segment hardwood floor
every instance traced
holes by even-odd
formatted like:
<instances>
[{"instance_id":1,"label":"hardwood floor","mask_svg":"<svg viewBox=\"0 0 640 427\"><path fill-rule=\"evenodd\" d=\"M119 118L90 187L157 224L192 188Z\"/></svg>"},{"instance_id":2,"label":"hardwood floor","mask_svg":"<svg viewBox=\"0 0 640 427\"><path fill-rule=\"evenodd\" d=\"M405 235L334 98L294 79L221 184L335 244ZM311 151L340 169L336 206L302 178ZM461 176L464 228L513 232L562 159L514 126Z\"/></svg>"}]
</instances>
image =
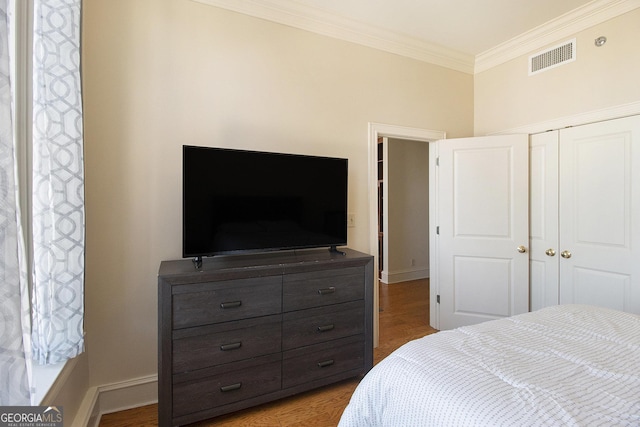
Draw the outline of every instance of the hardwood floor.
<instances>
[{"instance_id":1,"label":"hardwood floor","mask_svg":"<svg viewBox=\"0 0 640 427\"><path fill-rule=\"evenodd\" d=\"M252 426L279 427L312 426L322 427L336 426L340 417L359 381L358 377L343 382L277 401L191 425L192 427L225 426ZM429 279L424 279L389 285L380 283L380 316L379 347L374 349L374 365L408 341L437 331L429 326ZM157 405L150 405L125 411L103 415L100 421L99 427L124 427L157 426Z\"/></svg>"}]
</instances>

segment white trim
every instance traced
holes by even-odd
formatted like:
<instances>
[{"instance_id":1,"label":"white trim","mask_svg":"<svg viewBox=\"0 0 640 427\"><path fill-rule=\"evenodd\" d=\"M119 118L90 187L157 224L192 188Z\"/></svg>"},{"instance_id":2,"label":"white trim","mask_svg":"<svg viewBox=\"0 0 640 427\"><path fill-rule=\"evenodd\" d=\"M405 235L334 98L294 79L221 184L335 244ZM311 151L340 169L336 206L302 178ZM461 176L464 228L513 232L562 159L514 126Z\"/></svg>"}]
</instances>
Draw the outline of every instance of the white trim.
<instances>
[{"instance_id":1,"label":"white trim","mask_svg":"<svg viewBox=\"0 0 640 427\"><path fill-rule=\"evenodd\" d=\"M476 56L474 73L479 73L528 53L542 48L561 39L567 38L581 31L616 17L640 7L640 0L595 0L585 5L503 43Z\"/></svg>"},{"instance_id":2,"label":"white trim","mask_svg":"<svg viewBox=\"0 0 640 427\"><path fill-rule=\"evenodd\" d=\"M314 7L303 5L287 0L191 0L196 2L240 13L323 35L347 41L452 69L470 74L479 73L555 42L561 39L640 7L640 0L595 0L587 4L484 52L474 56L392 31L339 16Z\"/></svg>"},{"instance_id":3,"label":"white trim","mask_svg":"<svg viewBox=\"0 0 640 427\"><path fill-rule=\"evenodd\" d=\"M378 137L386 137L402 139L406 139L424 141L433 141L446 138L446 132L410 127L370 122L369 125L369 138L370 144L372 143L377 144ZM372 154L377 155L377 149L377 145L371 145L371 147L376 149ZM377 157L373 158L377 163Z\"/></svg>"},{"instance_id":4,"label":"white trim","mask_svg":"<svg viewBox=\"0 0 640 427\"><path fill-rule=\"evenodd\" d=\"M358 44L460 71L471 74L474 67L474 56L385 29L353 20L313 7L299 4L286 0L191 0L193 1L259 18L330 37Z\"/></svg>"},{"instance_id":5,"label":"white trim","mask_svg":"<svg viewBox=\"0 0 640 427\"><path fill-rule=\"evenodd\" d=\"M490 135L497 135L523 133L528 134L532 134L569 127L625 117L640 114L640 101L630 103L586 112L537 123L524 125L487 134Z\"/></svg>"},{"instance_id":6,"label":"white trim","mask_svg":"<svg viewBox=\"0 0 640 427\"><path fill-rule=\"evenodd\" d=\"M409 281L430 278L429 268L422 268L424 269L419 269L395 271L389 272L388 273L383 271L381 279L382 282L388 284L394 284Z\"/></svg>"},{"instance_id":7,"label":"white trim","mask_svg":"<svg viewBox=\"0 0 640 427\"><path fill-rule=\"evenodd\" d=\"M380 280L384 283L389 283L388 273L389 265L389 243L391 235L389 232L389 206L388 208L390 182L389 177L389 137L386 136L381 138L377 138L378 146L379 151L380 140L382 140L382 180L383 184L382 189L382 199L386 202L379 206L380 188L377 182L376 185L378 198L376 202L377 208L377 214L376 219L378 235L377 243L376 247L378 251L371 249L372 253L380 254L380 227L383 231L382 248L383 258L378 260L379 276ZM378 152L377 160L378 162L378 170L375 178L378 182L380 179L380 153ZM380 214L382 217L382 225L378 223ZM381 208L383 213L378 212Z\"/></svg>"},{"instance_id":8,"label":"white trim","mask_svg":"<svg viewBox=\"0 0 640 427\"><path fill-rule=\"evenodd\" d=\"M158 376L155 374L147 376L101 386L98 387L100 406L100 415L104 414L117 412L158 402Z\"/></svg>"},{"instance_id":9,"label":"white trim","mask_svg":"<svg viewBox=\"0 0 640 427\"><path fill-rule=\"evenodd\" d=\"M98 427L102 415L126 410L157 403L158 401L158 377L156 374L90 388L87 392L79 409L72 423L72 427L82 427L87 426L94 427Z\"/></svg>"},{"instance_id":10,"label":"white trim","mask_svg":"<svg viewBox=\"0 0 640 427\"><path fill-rule=\"evenodd\" d=\"M99 427L100 415L98 412L99 408L99 396L97 387L92 387L88 389L82 402L70 427Z\"/></svg>"},{"instance_id":11,"label":"white trim","mask_svg":"<svg viewBox=\"0 0 640 427\"><path fill-rule=\"evenodd\" d=\"M430 247L429 252L429 261L430 293L429 322L430 326L436 329L440 329L440 304L438 303L439 287L439 250L437 234L438 225L440 221L438 205L439 195L439 175L437 171L439 160L439 142L429 144L429 243Z\"/></svg>"}]
</instances>

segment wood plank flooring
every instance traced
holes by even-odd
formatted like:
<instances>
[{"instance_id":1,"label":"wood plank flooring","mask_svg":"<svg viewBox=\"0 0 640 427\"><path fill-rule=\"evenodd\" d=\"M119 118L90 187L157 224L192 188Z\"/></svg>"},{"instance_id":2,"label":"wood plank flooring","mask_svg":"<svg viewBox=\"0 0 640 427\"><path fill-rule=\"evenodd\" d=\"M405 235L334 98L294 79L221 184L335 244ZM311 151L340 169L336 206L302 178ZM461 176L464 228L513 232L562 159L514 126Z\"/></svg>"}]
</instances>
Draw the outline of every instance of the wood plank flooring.
<instances>
[{"instance_id":1,"label":"wood plank flooring","mask_svg":"<svg viewBox=\"0 0 640 427\"><path fill-rule=\"evenodd\" d=\"M298 426L313 427L336 426L340 417L359 381L355 378L295 396L191 425L193 427L223 426L280 427L294 427ZM380 326L379 347L374 349L374 364L408 341L435 332L429 325L429 279L424 279L388 285L380 283ZM139 408L103 415L100 421L99 427L128 427L157 426L157 405L149 405Z\"/></svg>"}]
</instances>

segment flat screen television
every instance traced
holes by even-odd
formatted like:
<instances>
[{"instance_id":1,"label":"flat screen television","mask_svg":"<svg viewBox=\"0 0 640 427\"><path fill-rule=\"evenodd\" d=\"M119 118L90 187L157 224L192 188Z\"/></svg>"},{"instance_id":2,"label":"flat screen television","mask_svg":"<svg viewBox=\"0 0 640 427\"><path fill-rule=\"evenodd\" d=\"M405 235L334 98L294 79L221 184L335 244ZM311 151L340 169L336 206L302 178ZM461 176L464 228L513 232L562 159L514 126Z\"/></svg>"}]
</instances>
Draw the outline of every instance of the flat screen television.
<instances>
[{"instance_id":1,"label":"flat screen television","mask_svg":"<svg viewBox=\"0 0 640 427\"><path fill-rule=\"evenodd\" d=\"M251 251L265 251L325 247L333 250L347 243L347 199L348 159L339 158L191 146L184 145L183 150L183 258L193 257L198 264L205 256Z\"/></svg>"}]
</instances>

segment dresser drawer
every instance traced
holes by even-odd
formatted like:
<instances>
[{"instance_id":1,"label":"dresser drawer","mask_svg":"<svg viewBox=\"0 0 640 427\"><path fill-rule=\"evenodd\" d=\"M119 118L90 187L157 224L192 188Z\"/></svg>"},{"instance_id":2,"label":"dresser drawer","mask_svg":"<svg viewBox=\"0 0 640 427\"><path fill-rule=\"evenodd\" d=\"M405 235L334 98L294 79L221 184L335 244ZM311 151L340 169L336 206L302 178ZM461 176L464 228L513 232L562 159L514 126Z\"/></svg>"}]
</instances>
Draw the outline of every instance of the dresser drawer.
<instances>
[{"instance_id":1,"label":"dresser drawer","mask_svg":"<svg viewBox=\"0 0 640 427\"><path fill-rule=\"evenodd\" d=\"M201 375L197 378L182 382L175 381L173 388L173 416L178 417L190 414L276 391L281 388L281 359L273 357L253 359L249 362L238 362L226 365L210 371L214 372L212 376Z\"/></svg>"},{"instance_id":2,"label":"dresser drawer","mask_svg":"<svg viewBox=\"0 0 640 427\"><path fill-rule=\"evenodd\" d=\"M361 300L330 306L310 309L287 313L283 314L283 350L286 350L336 339L364 333L364 305Z\"/></svg>"},{"instance_id":3,"label":"dresser drawer","mask_svg":"<svg viewBox=\"0 0 640 427\"><path fill-rule=\"evenodd\" d=\"M282 276L264 277L176 286L172 296L172 323L173 329L177 329L196 326L280 313L282 305L281 299L282 281Z\"/></svg>"},{"instance_id":4,"label":"dresser drawer","mask_svg":"<svg viewBox=\"0 0 640 427\"><path fill-rule=\"evenodd\" d=\"M360 369L364 369L364 342L363 337L349 337L349 338L333 341L329 345L325 343L286 352L283 357L283 388L291 387L311 381L339 374L348 371Z\"/></svg>"},{"instance_id":5,"label":"dresser drawer","mask_svg":"<svg viewBox=\"0 0 640 427\"><path fill-rule=\"evenodd\" d=\"M364 272L362 267L350 267L345 268L293 274L284 276L283 289L283 311L290 311L328 305L360 299L364 299Z\"/></svg>"},{"instance_id":6,"label":"dresser drawer","mask_svg":"<svg viewBox=\"0 0 640 427\"><path fill-rule=\"evenodd\" d=\"M273 353L281 352L281 319L280 315L269 316L186 329L175 331L173 337L173 373L179 373L199 369L210 366L227 363Z\"/></svg>"}]
</instances>

